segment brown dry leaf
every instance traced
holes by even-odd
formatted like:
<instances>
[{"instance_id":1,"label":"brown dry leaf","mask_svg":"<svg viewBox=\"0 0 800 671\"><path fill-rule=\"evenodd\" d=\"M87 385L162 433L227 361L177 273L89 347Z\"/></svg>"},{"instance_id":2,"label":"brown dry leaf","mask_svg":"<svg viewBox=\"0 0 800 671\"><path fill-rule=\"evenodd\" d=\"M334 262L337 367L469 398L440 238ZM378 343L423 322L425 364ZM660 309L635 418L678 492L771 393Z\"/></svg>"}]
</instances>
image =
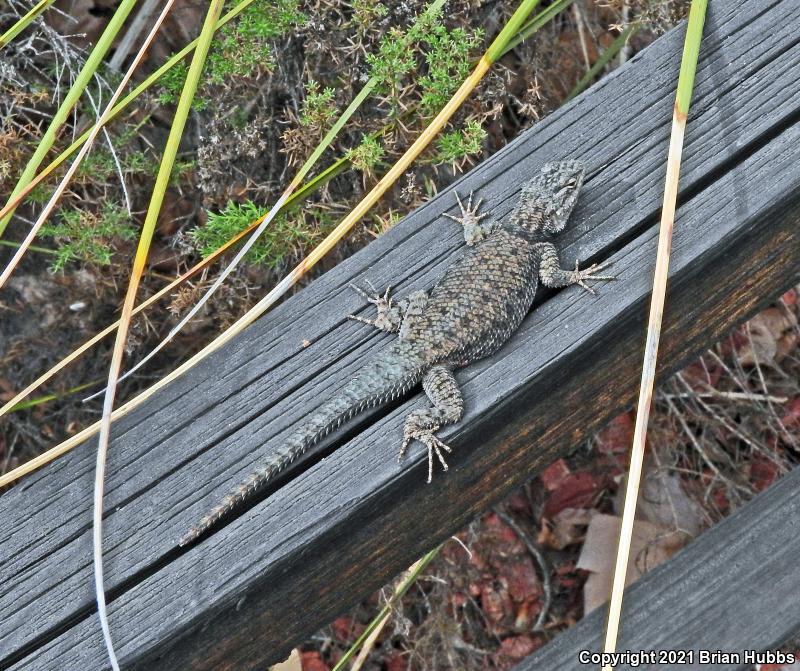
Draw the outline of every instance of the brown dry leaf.
<instances>
[{"instance_id":1,"label":"brown dry leaf","mask_svg":"<svg viewBox=\"0 0 800 671\"><path fill-rule=\"evenodd\" d=\"M76 42L84 46L95 44L102 33L108 21L108 17L114 12L114 8L108 3L91 0L70 0L57 2L55 6L63 11L52 11L44 13L44 21L61 34L71 35Z\"/></svg>"},{"instance_id":2,"label":"brown dry leaf","mask_svg":"<svg viewBox=\"0 0 800 671\"><path fill-rule=\"evenodd\" d=\"M654 461L648 458L645 462L637 506L636 518L676 531L682 532L691 537L697 536L702 526L702 510L686 493L682 487L680 477L658 468ZM624 488L620 488L614 500L614 511L620 514L624 501Z\"/></svg>"},{"instance_id":3,"label":"brown dry leaf","mask_svg":"<svg viewBox=\"0 0 800 671\"><path fill-rule=\"evenodd\" d=\"M592 509L566 508L555 515L551 525L544 524L538 538L538 543L553 549L560 550L583 540L585 533L584 529L590 522L596 511Z\"/></svg>"},{"instance_id":4,"label":"brown dry leaf","mask_svg":"<svg viewBox=\"0 0 800 671\"><path fill-rule=\"evenodd\" d=\"M777 307L771 307L762 311L747 323L750 337L737 351L742 365L769 365L773 366L796 346L798 338L797 331L797 320L793 313Z\"/></svg>"},{"instance_id":5,"label":"brown dry leaf","mask_svg":"<svg viewBox=\"0 0 800 671\"><path fill-rule=\"evenodd\" d=\"M576 567L591 573L584 587L584 613L588 613L607 601L610 595L613 578L616 553L621 525L621 518L603 514L597 514L591 520L584 545ZM687 539L686 535L673 532L667 528L644 521L637 520L634 525L631 543L631 552L626 579L626 585L630 585L647 572L665 561L682 547Z\"/></svg>"},{"instance_id":6,"label":"brown dry leaf","mask_svg":"<svg viewBox=\"0 0 800 671\"><path fill-rule=\"evenodd\" d=\"M303 671L302 667L301 658L299 650L295 647L292 651L289 657L286 661L270 667L270 671Z\"/></svg>"}]
</instances>

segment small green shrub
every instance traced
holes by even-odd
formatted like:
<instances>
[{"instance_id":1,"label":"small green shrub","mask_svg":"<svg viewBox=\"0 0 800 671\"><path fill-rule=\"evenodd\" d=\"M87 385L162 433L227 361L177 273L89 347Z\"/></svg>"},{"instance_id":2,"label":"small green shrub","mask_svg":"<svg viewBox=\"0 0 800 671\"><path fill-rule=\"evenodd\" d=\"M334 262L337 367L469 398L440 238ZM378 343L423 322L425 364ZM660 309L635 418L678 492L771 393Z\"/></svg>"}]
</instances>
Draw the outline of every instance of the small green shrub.
<instances>
[{"instance_id":1,"label":"small green shrub","mask_svg":"<svg viewBox=\"0 0 800 671\"><path fill-rule=\"evenodd\" d=\"M50 269L54 272L63 270L68 263L79 261L104 265L110 264L115 244L122 240L131 240L135 238L137 231L125 209L113 203L107 203L97 212L78 208L60 209L57 223L45 223L40 232L41 237L54 239L59 245Z\"/></svg>"},{"instance_id":2,"label":"small green shrub","mask_svg":"<svg viewBox=\"0 0 800 671\"><path fill-rule=\"evenodd\" d=\"M487 136L486 132L476 120L469 120L462 129L444 133L437 141L436 145L437 151L434 159L434 163L448 163L456 165L481 152L483 143Z\"/></svg>"},{"instance_id":3,"label":"small green shrub","mask_svg":"<svg viewBox=\"0 0 800 671\"><path fill-rule=\"evenodd\" d=\"M357 147L350 150L347 154L347 158L355 168L365 173L370 173L376 165L383 157L384 151L377 139L370 136L365 136Z\"/></svg>"},{"instance_id":4,"label":"small green shrub","mask_svg":"<svg viewBox=\"0 0 800 671\"><path fill-rule=\"evenodd\" d=\"M213 40L204 71L204 78L193 103L194 110L206 109L210 101L209 86L229 84L232 77L255 77L260 70L271 70L274 65L272 41L283 35L296 25L303 25L308 18L299 8L299 0L256 0L235 19L220 29ZM188 70L187 63L178 64L162 77L159 101L163 104L176 104ZM237 2L228 2L228 10Z\"/></svg>"},{"instance_id":5,"label":"small green shrub","mask_svg":"<svg viewBox=\"0 0 800 671\"><path fill-rule=\"evenodd\" d=\"M297 256L306 245L312 244L322 238L332 226L332 219L325 212L304 210L290 215L280 214L272 221L246 256L245 260L250 263L276 269L283 265L287 258ZM242 203L230 201L220 213L207 212L208 219L205 225L191 230L188 236L195 249L205 258L256 220L264 216L268 210L248 200Z\"/></svg>"}]
</instances>

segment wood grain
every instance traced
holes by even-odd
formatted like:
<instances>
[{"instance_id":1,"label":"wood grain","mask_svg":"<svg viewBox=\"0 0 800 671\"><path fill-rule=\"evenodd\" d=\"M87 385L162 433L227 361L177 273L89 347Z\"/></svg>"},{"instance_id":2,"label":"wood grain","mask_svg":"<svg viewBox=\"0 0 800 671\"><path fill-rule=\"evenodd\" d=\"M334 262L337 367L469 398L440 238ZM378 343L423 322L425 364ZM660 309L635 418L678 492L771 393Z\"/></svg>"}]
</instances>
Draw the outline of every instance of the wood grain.
<instances>
[{"instance_id":1,"label":"wood grain","mask_svg":"<svg viewBox=\"0 0 800 671\"><path fill-rule=\"evenodd\" d=\"M424 454L417 448L401 466L395 462L403 417L419 398L365 416L354 428L332 437L293 470L275 493L195 547L179 552L175 540L299 422L389 339L344 317L363 308L362 299L345 288L350 280L368 278L377 286L392 284L400 294L431 285L462 244L458 228L439 215L456 205L449 191L430 201L389 232L271 312L230 345L115 425L108 467L106 537L106 580L111 589L110 618L125 669L262 669L308 635L563 453L630 401L636 386L672 102L683 29L679 27L466 176L454 188L485 197L490 216L506 215L522 182L535 167L550 158L580 158L588 164L589 179L567 240L564 262L612 257L620 281L601 288L597 298L573 289L545 295L513 340L494 358L460 372L468 408L463 422L442 434L456 449L450 472L426 487ZM798 278L797 144L800 95L798 88L800 2L741 0L710 6L686 148L662 353L665 369L673 369ZM105 668L91 586L90 500L95 443L91 441L0 497L0 668L37 669Z\"/></svg>"}]
</instances>

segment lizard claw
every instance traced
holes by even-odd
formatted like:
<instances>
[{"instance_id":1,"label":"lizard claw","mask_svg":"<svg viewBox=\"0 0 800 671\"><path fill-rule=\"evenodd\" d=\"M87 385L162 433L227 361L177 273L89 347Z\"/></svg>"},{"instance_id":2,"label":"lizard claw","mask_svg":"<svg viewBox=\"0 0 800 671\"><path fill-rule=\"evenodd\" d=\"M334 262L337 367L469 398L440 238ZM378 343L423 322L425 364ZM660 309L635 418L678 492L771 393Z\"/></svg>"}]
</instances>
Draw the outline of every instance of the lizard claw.
<instances>
[{"instance_id":1,"label":"lizard claw","mask_svg":"<svg viewBox=\"0 0 800 671\"><path fill-rule=\"evenodd\" d=\"M365 280L373 293L370 294L362 288L351 282L347 285L352 289L367 300L367 301L380 308L383 304L391 308L392 302L390 296L391 290L391 286L387 286L383 296L380 296L375 288L369 280Z\"/></svg>"},{"instance_id":2,"label":"lizard claw","mask_svg":"<svg viewBox=\"0 0 800 671\"><path fill-rule=\"evenodd\" d=\"M599 264L592 264L590 267L580 271L577 258L575 264L575 269L572 275L573 279L573 283L577 284L592 294L596 294L595 290L584 282L587 280L604 280L608 281L617 279L613 276L597 275L596 273L611 265L610 260Z\"/></svg>"},{"instance_id":3,"label":"lizard claw","mask_svg":"<svg viewBox=\"0 0 800 671\"><path fill-rule=\"evenodd\" d=\"M418 440L426 446L428 454L428 472L427 483L432 482L433 472L433 458L435 454L441 464L444 471L448 471L448 466L441 451L452 452L451 448L434 435L434 431L439 427L435 427L431 429L423 430L406 429L404 433L404 439L398 457L399 462L405 455L409 443L414 439Z\"/></svg>"},{"instance_id":4,"label":"lizard claw","mask_svg":"<svg viewBox=\"0 0 800 671\"><path fill-rule=\"evenodd\" d=\"M399 330L402 319L402 315L400 311L393 303L391 296L391 286L387 287L383 295L379 295L372 284L366 279L367 284L373 292L372 295L362 288L352 283L349 283L350 288L366 299L370 303L376 307L377 311L377 316L372 320L354 315L348 315L348 318L362 323L367 324L384 331L391 332L395 332Z\"/></svg>"},{"instance_id":5,"label":"lizard claw","mask_svg":"<svg viewBox=\"0 0 800 671\"><path fill-rule=\"evenodd\" d=\"M454 192L461 214L460 218L445 212L444 216L462 225L464 229L464 234L465 240L469 246L471 246L482 240L487 236L489 232L484 225L480 223L489 213L477 213L483 201L482 197L473 207L472 201L474 192L470 192L466 207L462 202L457 192Z\"/></svg>"}]
</instances>

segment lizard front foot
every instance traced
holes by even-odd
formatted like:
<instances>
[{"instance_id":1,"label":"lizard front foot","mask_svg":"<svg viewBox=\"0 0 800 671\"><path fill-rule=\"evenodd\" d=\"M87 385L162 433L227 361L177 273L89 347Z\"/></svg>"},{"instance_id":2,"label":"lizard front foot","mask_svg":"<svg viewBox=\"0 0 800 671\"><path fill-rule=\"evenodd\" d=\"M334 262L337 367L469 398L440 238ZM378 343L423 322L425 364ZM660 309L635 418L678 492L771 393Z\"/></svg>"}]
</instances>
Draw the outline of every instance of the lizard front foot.
<instances>
[{"instance_id":1,"label":"lizard front foot","mask_svg":"<svg viewBox=\"0 0 800 671\"><path fill-rule=\"evenodd\" d=\"M426 446L428 453L428 483L432 482L433 470L433 458L435 453L445 472L449 469L442 453L444 451L451 453L452 449L438 438L434 432L440 428L439 425L427 426L422 423L425 418L425 414L422 410L418 415L412 412L406 420L404 430L404 439L398 457L398 461L402 460L409 444L412 440L418 440Z\"/></svg>"},{"instance_id":2,"label":"lizard front foot","mask_svg":"<svg viewBox=\"0 0 800 671\"><path fill-rule=\"evenodd\" d=\"M488 213L477 214L484 199L480 199L473 208L472 204L473 192L470 192L466 208L460 199L458 192L454 192L457 201L461 212L461 216L457 217L448 213L442 213L448 218L462 225L464 230L464 237L467 245L472 246L486 238L490 231L487 226L481 223L481 220L488 216Z\"/></svg>"},{"instance_id":3,"label":"lizard front foot","mask_svg":"<svg viewBox=\"0 0 800 671\"><path fill-rule=\"evenodd\" d=\"M616 277L612 276L597 275L596 273L611 265L610 261L604 262L600 264L593 264L588 268L583 270L579 270L577 258L575 264L575 269L572 274L571 283L579 285L590 293L595 294L594 289L585 283L585 280L603 280L607 281L616 280Z\"/></svg>"},{"instance_id":4,"label":"lizard front foot","mask_svg":"<svg viewBox=\"0 0 800 671\"><path fill-rule=\"evenodd\" d=\"M398 332L401 326L403 317L401 308L394 304L390 296L391 292L391 287L387 287L383 295L379 295L373 286L367 280L367 283L374 294L370 294L360 287L352 283L348 285L355 291L376 307L377 311L376 317L372 320L363 318L355 315L348 315L348 318L367 324L384 331L392 333Z\"/></svg>"}]
</instances>

